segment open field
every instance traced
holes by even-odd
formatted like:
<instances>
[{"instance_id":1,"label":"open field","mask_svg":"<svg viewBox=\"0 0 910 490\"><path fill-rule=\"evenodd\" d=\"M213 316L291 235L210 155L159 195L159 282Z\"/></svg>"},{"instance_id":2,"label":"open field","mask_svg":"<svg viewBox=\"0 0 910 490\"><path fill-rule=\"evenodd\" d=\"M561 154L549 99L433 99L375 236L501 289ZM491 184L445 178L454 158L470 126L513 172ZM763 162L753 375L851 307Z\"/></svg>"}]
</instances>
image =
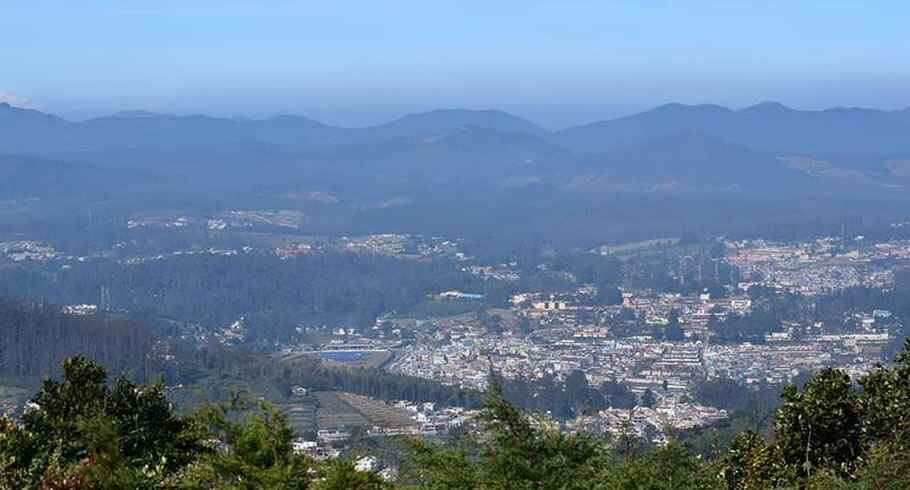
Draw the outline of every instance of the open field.
<instances>
[{"instance_id":1,"label":"open field","mask_svg":"<svg viewBox=\"0 0 910 490\"><path fill-rule=\"evenodd\" d=\"M679 238L660 238L650 240L614 245L603 245L596 250L603 255L620 255L645 251L674 246L679 242Z\"/></svg>"},{"instance_id":2,"label":"open field","mask_svg":"<svg viewBox=\"0 0 910 490\"><path fill-rule=\"evenodd\" d=\"M369 350L363 350L361 351L312 351L295 353L283 357L283 360L290 362L300 359L305 356L310 356L317 357L323 361L330 364L358 368L376 368L380 367L386 363L393 357L393 352L386 350L377 351Z\"/></svg>"}]
</instances>

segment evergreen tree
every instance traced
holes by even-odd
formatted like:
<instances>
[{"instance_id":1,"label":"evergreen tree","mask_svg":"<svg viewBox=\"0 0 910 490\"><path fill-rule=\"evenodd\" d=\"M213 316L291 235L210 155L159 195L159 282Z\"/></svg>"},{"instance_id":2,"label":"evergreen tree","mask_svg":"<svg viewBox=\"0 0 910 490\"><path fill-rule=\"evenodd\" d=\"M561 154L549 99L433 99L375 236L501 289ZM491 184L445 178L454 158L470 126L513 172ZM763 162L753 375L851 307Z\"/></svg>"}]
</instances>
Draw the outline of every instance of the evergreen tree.
<instances>
[{"instance_id":1,"label":"evergreen tree","mask_svg":"<svg viewBox=\"0 0 910 490\"><path fill-rule=\"evenodd\" d=\"M0 482L11 488L34 488L52 481L100 481L142 482L149 486L153 481L166 479L186 466L204 449L191 422L174 415L164 395L163 382L148 386L136 385L122 377L111 388L106 385L107 373L99 364L81 357L64 360L62 381L46 379L24 414L21 427L7 423L0 447Z\"/></svg>"}]
</instances>

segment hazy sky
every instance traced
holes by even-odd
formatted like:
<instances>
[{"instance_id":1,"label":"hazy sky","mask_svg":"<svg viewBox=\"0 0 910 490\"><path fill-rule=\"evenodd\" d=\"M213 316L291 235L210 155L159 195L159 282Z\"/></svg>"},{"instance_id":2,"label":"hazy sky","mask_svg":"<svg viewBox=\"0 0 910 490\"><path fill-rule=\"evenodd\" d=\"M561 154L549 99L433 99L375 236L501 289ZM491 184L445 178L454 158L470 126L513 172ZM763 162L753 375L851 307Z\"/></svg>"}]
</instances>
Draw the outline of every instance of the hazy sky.
<instances>
[{"instance_id":1,"label":"hazy sky","mask_svg":"<svg viewBox=\"0 0 910 490\"><path fill-rule=\"evenodd\" d=\"M258 116L289 112L305 114L332 123L353 125L377 122L402 113L442 107L500 108L555 127L633 112L671 101L690 103L710 102L737 107L773 99L801 109L842 105L900 108L910 105L910 1L789 0L785 1L692 0L542 1L525 0L393 1L188 0L170 1L29 0L5 2L0 13L0 98L75 118L137 108L166 112Z\"/></svg>"}]
</instances>

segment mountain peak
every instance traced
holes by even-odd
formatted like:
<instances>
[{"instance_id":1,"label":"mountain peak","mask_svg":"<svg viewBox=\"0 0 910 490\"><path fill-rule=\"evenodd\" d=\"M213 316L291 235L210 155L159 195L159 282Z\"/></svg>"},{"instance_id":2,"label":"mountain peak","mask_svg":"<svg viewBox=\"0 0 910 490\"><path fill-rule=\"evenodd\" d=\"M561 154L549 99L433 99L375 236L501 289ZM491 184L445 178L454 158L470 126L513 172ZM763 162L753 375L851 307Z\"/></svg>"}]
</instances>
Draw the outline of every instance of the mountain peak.
<instances>
[{"instance_id":1,"label":"mountain peak","mask_svg":"<svg viewBox=\"0 0 910 490\"><path fill-rule=\"evenodd\" d=\"M4 101L5 102L0 102L0 110L6 111L25 112L36 112L34 113L40 112L35 110L17 106Z\"/></svg>"},{"instance_id":2,"label":"mountain peak","mask_svg":"<svg viewBox=\"0 0 910 490\"><path fill-rule=\"evenodd\" d=\"M793 111L793 109L781 103L774 101L764 101L740 110L740 112L746 113L767 112L786 112Z\"/></svg>"},{"instance_id":3,"label":"mountain peak","mask_svg":"<svg viewBox=\"0 0 910 490\"><path fill-rule=\"evenodd\" d=\"M292 114L279 114L274 116L264 119L265 122L280 124L301 124L325 126L320 122L304 116ZM247 121L251 121L248 118Z\"/></svg>"},{"instance_id":4,"label":"mountain peak","mask_svg":"<svg viewBox=\"0 0 910 490\"><path fill-rule=\"evenodd\" d=\"M56 116L39 111L34 109L16 106L7 102L0 102L0 115L7 117L35 121L39 120L50 121L62 121L62 119Z\"/></svg>"},{"instance_id":5,"label":"mountain peak","mask_svg":"<svg viewBox=\"0 0 910 490\"><path fill-rule=\"evenodd\" d=\"M657 113L668 112L694 111L729 112L729 108L714 104L686 104L675 102L661 105L647 112Z\"/></svg>"},{"instance_id":6,"label":"mountain peak","mask_svg":"<svg viewBox=\"0 0 910 490\"><path fill-rule=\"evenodd\" d=\"M167 114L159 113L143 110L124 110L116 113L111 116L112 118L131 119L142 119L165 118L171 118L176 117L172 114Z\"/></svg>"},{"instance_id":7,"label":"mountain peak","mask_svg":"<svg viewBox=\"0 0 910 490\"><path fill-rule=\"evenodd\" d=\"M503 111L490 109L482 110L458 109L438 109L427 112L410 114L383 125L378 128L401 130L406 128L411 130L441 133L464 127L473 126L508 132L523 132L538 135L546 133L544 129L525 119Z\"/></svg>"},{"instance_id":8,"label":"mountain peak","mask_svg":"<svg viewBox=\"0 0 910 490\"><path fill-rule=\"evenodd\" d=\"M523 119L512 114L503 111L492 109L483 109L479 110L467 109L450 109L442 108L423 112L408 114L398 119L398 121L407 120L455 120L476 121L486 119L507 119L517 121L528 122Z\"/></svg>"}]
</instances>

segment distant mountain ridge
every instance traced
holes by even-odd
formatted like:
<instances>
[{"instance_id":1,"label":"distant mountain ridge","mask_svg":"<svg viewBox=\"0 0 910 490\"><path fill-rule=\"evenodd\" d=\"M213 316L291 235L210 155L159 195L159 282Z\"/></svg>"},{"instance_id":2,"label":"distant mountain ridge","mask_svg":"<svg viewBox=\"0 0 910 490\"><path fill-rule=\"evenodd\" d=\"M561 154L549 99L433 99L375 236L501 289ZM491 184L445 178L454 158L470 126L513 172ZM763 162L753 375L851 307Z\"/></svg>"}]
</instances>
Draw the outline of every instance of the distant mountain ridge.
<instances>
[{"instance_id":1,"label":"distant mountain ridge","mask_svg":"<svg viewBox=\"0 0 910 490\"><path fill-rule=\"evenodd\" d=\"M735 110L716 105L689 105L670 103L638 114L576 126L558 131L549 131L532 122L506 112L491 110L444 109L407 115L387 123L374 126L349 128L328 125L303 116L283 115L257 120L240 120L198 115L181 116L132 110L80 122L71 122L50 114L0 104L0 125L5 135L0 141L0 153L47 153L115 148L167 148L257 141L289 146L294 148L355 144L373 141L437 137L465 127L477 127L512 133L525 133L540 137L581 155L604 154L623 147L630 147L676 134L697 132L761 151L840 156L910 154L910 108L892 111L840 107L817 111L796 110L776 102L763 102L746 108Z\"/></svg>"},{"instance_id":2,"label":"distant mountain ridge","mask_svg":"<svg viewBox=\"0 0 910 490\"><path fill-rule=\"evenodd\" d=\"M75 123L47 113L0 104L0 155L24 155L43 159L86 162L208 183L221 181L234 185L275 185L298 178L345 185L358 181L398 187L417 183L550 181L556 185L581 182L620 183L623 189L706 189L777 190L794 187L830 186L833 181L892 188L910 184L910 109L891 111L855 108L838 108L803 112L773 101L735 110L717 105L668 104L632 115L551 132L523 118L497 110L443 109L407 115L381 125L355 128L332 126L303 116L283 115L254 120L128 111Z\"/></svg>"},{"instance_id":3,"label":"distant mountain ridge","mask_svg":"<svg viewBox=\"0 0 910 490\"><path fill-rule=\"evenodd\" d=\"M886 111L873 109L835 108L818 111L799 111L774 102L765 102L744 109L734 110L714 105L689 106L680 104L669 104L635 115L573 127L555 133L554 141L582 154L603 154L625 146L640 144L683 132L697 132L723 139L757 150L778 153L797 153L850 156L863 155L883 155L910 152L910 111Z\"/></svg>"},{"instance_id":4,"label":"distant mountain ridge","mask_svg":"<svg viewBox=\"0 0 910 490\"><path fill-rule=\"evenodd\" d=\"M348 145L376 141L404 139L409 140L442 136L459 129L477 127L513 133L525 133L540 136L548 134L546 130L526 120L501 111L449 109L408 115L381 125L355 128L331 126L299 115L282 115L256 120L240 120L198 115L181 116L137 110L125 111L80 122L73 122L34 110L16 108L6 104L0 104L0 128L5 132L0 141L0 153L19 153L48 155L106 149L171 149L177 147L196 148L221 144L262 142L298 148Z\"/></svg>"}]
</instances>

